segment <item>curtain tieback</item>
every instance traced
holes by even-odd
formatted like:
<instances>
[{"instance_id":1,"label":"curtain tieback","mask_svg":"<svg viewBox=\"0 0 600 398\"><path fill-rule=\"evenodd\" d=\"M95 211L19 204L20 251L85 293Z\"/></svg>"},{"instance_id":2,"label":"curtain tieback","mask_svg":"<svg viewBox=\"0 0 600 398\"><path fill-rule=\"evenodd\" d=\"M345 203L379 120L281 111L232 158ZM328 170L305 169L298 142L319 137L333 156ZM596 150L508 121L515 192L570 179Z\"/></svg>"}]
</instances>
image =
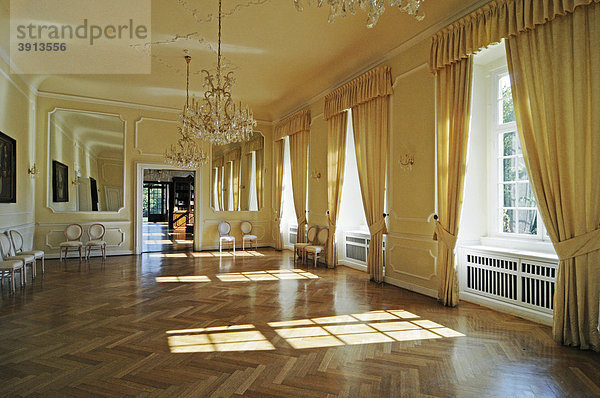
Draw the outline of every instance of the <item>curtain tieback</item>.
<instances>
[{"instance_id":1,"label":"curtain tieback","mask_svg":"<svg viewBox=\"0 0 600 398\"><path fill-rule=\"evenodd\" d=\"M385 218L381 217L378 221L373 224L369 225L369 228L371 236L373 236L379 233L387 233Z\"/></svg>"},{"instance_id":2,"label":"curtain tieback","mask_svg":"<svg viewBox=\"0 0 600 398\"><path fill-rule=\"evenodd\" d=\"M307 223L307 219L306 215L303 215L303 216L297 219L298 225L299 226L300 226Z\"/></svg>"},{"instance_id":3,"label":"curtain tieback","mask_svg":"<svg viewBox=\"0 0 600 398\"><path fill-rule=\"evenodd\" d=\"M445 229L439 221L437 221L433 237L433 240L440 241L444 243L451 250L455 248L456 244L457 237Z\"/></svg>"},{"instance_id":4,"label":"curtain tieback","mask_svg":"<svg viewBox=\"0 0 600 398\"><path fill-rule=\"evenodd\" d=\"M560 260L565 260L590 253L597 250L600 250L600 228L592 231L560 242L554 245L555 250Z\"/></svg>"}]
</instances>

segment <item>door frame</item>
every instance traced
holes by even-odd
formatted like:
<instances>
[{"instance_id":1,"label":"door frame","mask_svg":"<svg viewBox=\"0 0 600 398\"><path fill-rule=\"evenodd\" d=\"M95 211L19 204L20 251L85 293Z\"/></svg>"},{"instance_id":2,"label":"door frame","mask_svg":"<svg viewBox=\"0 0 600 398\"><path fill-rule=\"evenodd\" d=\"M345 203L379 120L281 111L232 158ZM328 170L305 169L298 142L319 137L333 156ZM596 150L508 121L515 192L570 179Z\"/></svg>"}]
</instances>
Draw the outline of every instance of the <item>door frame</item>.
<instances>
[{"instance_id":1,"label":"door frame","mask_svg":"<svg viewBox=\"0 0 600 398\"><path fill-rule=\"evenodd\" d=\"M135 232L134 236L135 244L135 254L142 254L143 232L143 173L144 169L156 169L182 171L195 171L194 186L194 217L195 221L194 226L194 241L193 250L198 251L202 246L201 225L203 220L202 217L201 198L202 194L201 185L202 169L189 169L179 168L162 163L156 163L136 162L136 175L135 212Z\"/></svg>"}]
</instances>

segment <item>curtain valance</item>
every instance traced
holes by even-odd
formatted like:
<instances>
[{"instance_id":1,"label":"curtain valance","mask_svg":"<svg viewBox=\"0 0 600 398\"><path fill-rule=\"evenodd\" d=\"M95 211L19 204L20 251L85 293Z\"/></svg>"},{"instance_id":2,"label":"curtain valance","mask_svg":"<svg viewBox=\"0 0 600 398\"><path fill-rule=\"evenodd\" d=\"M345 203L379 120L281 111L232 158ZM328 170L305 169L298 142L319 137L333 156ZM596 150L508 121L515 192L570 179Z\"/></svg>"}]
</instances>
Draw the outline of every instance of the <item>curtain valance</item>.
<instances>
[{"instance_id":1,"label":"curtain valance","mask_svg":"<svg viewBox=\"0 0 600 398\"><path fill-rule=\"evenodd\" d=\"M244 145L244 154L250 153L251 152L260 150L264 148L264 141L263 136L259 133L258 132L255 136Z\"/></svg>"},{"instance_id":2,"label":"curtain valance","mask_svg":"<svg viewBox=\"0 0 600 398\"><path fill-rule=\"evenodd\" d=\"M305 109L295 113L292 115L287 117L279 122L275 125L274 138L275 141L279 140L286 136L290 136L303 131L309 131L311 122L311 114L310 109Z\"/></svg>"},{"instance_id":3,"label":"curtain valance","mask_svg":"<svg viewBox=\"0 0 600 398\"><path fill-rule=\"evenodd\" d=\"M237 147L229 151L224 154L224 159L225 163L230 162L241 159L241 147Z\"/></svg>"},{"instance_id":4,"label":"curtain valance","mask_svg":"<svg viewBox=\"0 0 600 398\"><path fill-rule=\"evenodd\" d=\"M430 55L430 68L433 73L468 56L493 43L499 43L501 39L516 35L521 32L532 29L537 25L543 24L556 18L573 12L576 7L600 2L600 0L495 0L486 5L440 31L432 37L432 43Z\"/></svg>"},{"instance_id":5,"label":"curtain valance","mask_svg":"<svg viewBox=\"0 0 600 398\"><path fill-rule=\"evenodd\" d=\"M327 120L347 109L381 96L387 96L392 94L392 90L391 67L380 66L367 72L335 90L325 97L324 119Z\"/></svg>"}]
</instances>

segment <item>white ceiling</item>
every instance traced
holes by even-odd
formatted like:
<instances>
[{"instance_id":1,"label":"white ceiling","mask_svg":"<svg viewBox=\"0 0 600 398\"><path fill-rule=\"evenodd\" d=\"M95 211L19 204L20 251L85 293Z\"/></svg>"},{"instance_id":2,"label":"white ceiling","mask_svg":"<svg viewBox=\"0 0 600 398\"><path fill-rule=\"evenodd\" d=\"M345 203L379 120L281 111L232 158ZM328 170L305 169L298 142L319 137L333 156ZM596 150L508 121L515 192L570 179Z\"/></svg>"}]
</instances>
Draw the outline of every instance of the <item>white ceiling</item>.
<instances>
[{"instance_id":1,"label":"white ceiling","mask_svg":"<svg viewBox=\"0 0 600 398\"><path fill-rule=\"evenodd\" d=\"M394 8L386 11L375 28L369 29L365 27L366 14L360 10L356 15L337 20L334 24L327 24L328 8L305 7L305 12L297 13L292 0L266 0L265 4L242 7L235 6L264 0L223 0L224 13L236 8L235 13L223 19L223 54L233 67L237 82L233 90L234 98L252 106L257 119L272 121L280 118L317 95L338 85L360 71L374 64L392 50L430 28L439 28L486 2L481 0L426 0L423 7L426 17L420 22ZM217 0L152 0L152 73L148 75L49 75L25 76L29 83L41 91L131 102L139 104L181 108L184 102L185 90L185 72L184 49L190 49L192 74L191 87L196 96L201 92L199 71L204 68L214 69L216 56L209 46L216 48L217 28L216 21L206 22L197 21L217 12ZM0 46L8 54L8 0L2 0ZM195 19L191 9L198 10ZM190 38L176 38L192 34ZM140 57L148 56L140 52Z\"/></svg>"}]
</instances>

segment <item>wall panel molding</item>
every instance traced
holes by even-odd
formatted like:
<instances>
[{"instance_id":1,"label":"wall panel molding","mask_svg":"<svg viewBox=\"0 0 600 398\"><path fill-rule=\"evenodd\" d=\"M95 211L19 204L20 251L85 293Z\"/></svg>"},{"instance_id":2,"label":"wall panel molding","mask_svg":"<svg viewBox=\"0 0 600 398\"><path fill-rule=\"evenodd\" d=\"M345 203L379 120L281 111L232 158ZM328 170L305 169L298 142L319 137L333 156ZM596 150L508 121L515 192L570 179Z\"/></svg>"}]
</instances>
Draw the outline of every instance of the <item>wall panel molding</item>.
<instances>
[{"instance_id":1,"label":"wall panel molding","mask_svg":"<svg viewBox=\"0 0 600 398\"><path fill-rule=\"evenodd\" d=\"M162 156L163 152L159 153L145 152L141 149L139 145L140 125L145 121L151 121L167 123L177 125L177 121L168 119L148 117L142 116L135 122L134 135L134 149L141 155L145 155Z\"/></svg>"}]
</instances>

